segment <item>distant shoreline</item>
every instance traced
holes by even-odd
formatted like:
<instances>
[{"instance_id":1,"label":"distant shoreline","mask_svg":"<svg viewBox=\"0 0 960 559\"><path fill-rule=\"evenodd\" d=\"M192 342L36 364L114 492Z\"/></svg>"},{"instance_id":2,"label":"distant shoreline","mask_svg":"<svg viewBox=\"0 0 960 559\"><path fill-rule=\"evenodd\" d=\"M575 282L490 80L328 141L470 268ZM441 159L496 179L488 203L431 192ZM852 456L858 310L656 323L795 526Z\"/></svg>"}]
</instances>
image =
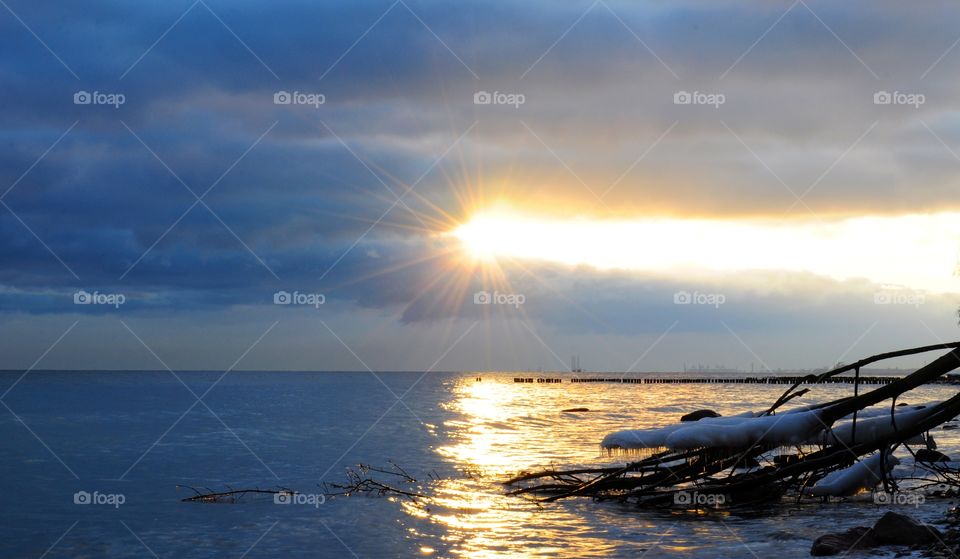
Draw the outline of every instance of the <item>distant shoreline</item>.
<instances>
[{"instance_id":1,"label":"distant shoreline","mask_svg":"<svg viewBox=\"0 0 960 559\"><path fill-rule=\"evenodd\" d=\"M746 371L722 371L712 372L708 370L682 371L585 371L577 372L554 370L533 371L527 370L507 370L485 371L464 369L466 370L435 370L428 373L460 374L477 376L488 375L513 375L532 376L561 375L573 377L586 378L608 375L631 377L658 375L677 376L687 378L703 377L707 378L738 378L751 377L755 378L797 376L822 373L826 369L804 370ZM30 374L37 373L170 373L165 369L37 369L29 369ZM252 369L232 369L230 373L361 373L370 374L371 371L363 369L354 370ZM917 369L871 369L865 368L861 370L861 376L890 376L905 375L913 372ZM223 369L173 369L178 373L222 373ZM375 374L412 373L425 373L421 370L374 370ZM23 374L26 368L0 369L0 374L10 373ZM852 376L851 372L837 376Z\"/></svg>"}]
</instances>

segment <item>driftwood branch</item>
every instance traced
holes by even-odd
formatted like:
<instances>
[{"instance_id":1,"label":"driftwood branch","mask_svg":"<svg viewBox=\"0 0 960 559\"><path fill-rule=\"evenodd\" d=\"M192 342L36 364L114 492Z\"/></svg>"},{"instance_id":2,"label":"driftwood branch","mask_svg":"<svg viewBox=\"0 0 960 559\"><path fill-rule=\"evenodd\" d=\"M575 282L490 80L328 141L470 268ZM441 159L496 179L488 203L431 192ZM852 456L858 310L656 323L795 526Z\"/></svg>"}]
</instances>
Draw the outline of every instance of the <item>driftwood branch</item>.
<instances>
[{"instance_id":1,"label":"driftwood branch","mask_svg":"<svg viewBox=\"0 0 960 559\"><path fill-rule=\"evenodd\" d=\"M349 496L361 494L371 496L380 496L395 495L403 497L415 502L426 497L418 490L419 482L394 462L390 462L391 468L376 467L370 465L360 464L355 468L348 468L346 474L348 480L344 483L322 483L325 497ZM392 477L394 481L388 484L371 476L371 472Z\"/></svg>"},{"instance_id":2,"label":"driftwood branch","mask_svg":"<svg viewBox=\"0 0 960 559\"><path fill-rule=\"evenodd\" d=\"M178 488L183 487L194 492L193 496L181 499L182 502L223 503L236 503L241 501L245 497L249 495L270 494L268 495L285 494L294 494L292 490L286 488L268 489L229 489L225 491L214 491L208 488L203 492L193 487L185 485L177 485Z\"/></svg>"}]
</instances>

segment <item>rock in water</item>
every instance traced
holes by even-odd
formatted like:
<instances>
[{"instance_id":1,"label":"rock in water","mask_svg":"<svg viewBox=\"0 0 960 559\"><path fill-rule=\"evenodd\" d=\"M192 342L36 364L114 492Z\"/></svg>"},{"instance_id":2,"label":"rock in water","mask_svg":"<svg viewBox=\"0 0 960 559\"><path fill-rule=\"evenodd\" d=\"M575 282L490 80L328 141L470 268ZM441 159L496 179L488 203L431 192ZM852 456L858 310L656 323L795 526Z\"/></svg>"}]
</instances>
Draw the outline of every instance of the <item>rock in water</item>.
<instances>
[{"instance_id":1,"label":"rock in water","mask_svg":"<svg viewBox=\"0 0 960 559\"><path fill-rule=\"evenodd\" d=\"M814 556L825 556L843 554L855 549L863 549L886 545L923 545L942 540L943 536L936 528L923 524L908 516L893 512L887 512L878 520L872 528L856 527L841 533L827 534L816 539L809 553Z\"/></svg>"},{"instance_id":2,"label":"rock in water","mask_svg":"<svg viewBox=\"0 0 960 559\"><path fill-rule=\"evenodd\" d=\"M919 449L916 453L916 461L929 463L940 462L947 462L951 461L950 457L938 451L929 449Z\"/></svg>"},{"instance_id":3,"label":"rock in water","mask_svg":"<svg viewBox=\"0 0 960 559\"><path fill-rule=\"evenodd\" d=\"M890 511L884 514L873 527L874 535L880 544L895 545L911 545L926 544L942 540L942 536L936 528L923 524L908 516Z\"/></svg>"},{"instance_id":4,"label":"rock in water","mask_svg":"<svg viewBox=\"0 0 960 559\"><path fill-rule=\"evenodd\" d=\"M810 554L814 556L828 556L841 554L845 554L851 550L869 548L878 545L873 529L865 527L855 527L845 532L824 535L816 539L811 549Z\"/></svg>"},{"instance_id":5,"label":"rock in water","mask_svg":"<svg viewBox=\"0 0 960 559\"><path fill-rule=\"evenodd\" d=\"M697 421L704 418L710 418L721 417L720 414L712 410L707 409L703 409L692 412L682 416L680 420L682 422L690 422Z\"/></svg>"},{"instance_id":6,"label":"rock in water","mask_svg":"<svg viewBox=\"0 0 960 559\"><path fill-rule=\"evenodd\" d=\"M584 407L579 407L581 408L571 408L562 410L562 413L568 413L583 412L587 412L591 411L589 409Z\"/></svg>"}]
</instances>

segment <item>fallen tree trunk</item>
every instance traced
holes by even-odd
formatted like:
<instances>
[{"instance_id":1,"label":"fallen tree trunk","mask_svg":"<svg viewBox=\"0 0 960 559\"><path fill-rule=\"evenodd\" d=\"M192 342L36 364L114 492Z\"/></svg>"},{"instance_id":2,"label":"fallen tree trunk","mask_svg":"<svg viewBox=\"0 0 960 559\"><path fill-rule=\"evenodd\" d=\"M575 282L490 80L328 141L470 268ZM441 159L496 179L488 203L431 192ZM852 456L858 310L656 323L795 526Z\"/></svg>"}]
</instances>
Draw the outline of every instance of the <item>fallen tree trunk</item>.
<instances>
[{"instance_id":1,"label":"fallen tree trunk","mask_svg":"<svg viewBox=\"0 0 960 559\"><path fill-rule=\"evenodd\" d=\"M799 383L788 390L764 413L730 418L707 418L671 427L639 431L665 450L619 467L558 469L523 474L507 481L514 494L545 494L544 502L579 496L633 500L645 506L661 506L680 502L678 495L693 490L705 495L723 495L721 502L747 504L778 497L792 490L802 495L802 490L831 472L854 464L859 458L879 451L880 471L889 470L883 463L887 452L960 415L960 393L927 409L918 405L898 427L894 414L897 398L911 390L945 375L960 366L960 341L885 353L818 375L814 380L822 381L833 376L880 360L942 349L950 351L906 377L867 392L803 408L772 417L776 409L811 389L793 392ZM890 402L890 419L892 427L874 428L858 442L855 433L858 411L886 401ZM771 466L751 465L772 451L785 445L796 446L796 453ZM852 416L854 420L843 428L853 431L845 438L832 437L832 427L838 420ZM956 473L940 466L939 477L957 483ZM812 445L811 429L824 434L820 445ZM636 448L645 448L639 436ZM817 446L813 451L804 451L804 447ZM613 440L624 441L623 435Z\"/></svg>"}]
</instances>

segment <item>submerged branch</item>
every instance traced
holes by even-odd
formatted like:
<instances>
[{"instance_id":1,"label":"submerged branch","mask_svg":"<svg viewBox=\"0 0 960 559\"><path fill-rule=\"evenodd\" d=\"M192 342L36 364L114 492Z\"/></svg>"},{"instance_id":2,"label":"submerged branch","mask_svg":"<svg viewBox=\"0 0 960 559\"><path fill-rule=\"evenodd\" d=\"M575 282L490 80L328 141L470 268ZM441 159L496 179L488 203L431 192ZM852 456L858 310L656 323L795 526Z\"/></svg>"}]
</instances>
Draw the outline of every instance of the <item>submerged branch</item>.
<instances>
[{"instance_id":1,"label":"submerged branch","mask_svg":"<svg viewBox=\"0 0 960 559\"><path fill-rule=\"evenodd\" d=\"M231 489L224 491L217 492L205 487L206 492L202 492L193 487L185 485L177 485L178 488L183 487L189 489L195 493L193 496L181 499L182 502L223 503L237 503L244 497L248 495L267 494L273 495L282 494L295 494L292 490L284 488L270 489L239 489L235 490Z\"/></svg>"},{"instance_id":2,"label":"submerged branch","mask_svg":"<svg viewBox=\"0 0 960 559\"><path fill-rule=\"evenodd\" d=\"M348 496L359 494L371 496L397 495L415 502L426 497L424 494L409 487L403 487L382 482L371 476L370 472L392 476L398 479L399 483L416 486L419 482L398 465L390 461L391 469L360 464L355 468L348 468L346 474L348 480L344 483L332 483L322 482L325 497Z\"/></svg>"}]
</instances>

